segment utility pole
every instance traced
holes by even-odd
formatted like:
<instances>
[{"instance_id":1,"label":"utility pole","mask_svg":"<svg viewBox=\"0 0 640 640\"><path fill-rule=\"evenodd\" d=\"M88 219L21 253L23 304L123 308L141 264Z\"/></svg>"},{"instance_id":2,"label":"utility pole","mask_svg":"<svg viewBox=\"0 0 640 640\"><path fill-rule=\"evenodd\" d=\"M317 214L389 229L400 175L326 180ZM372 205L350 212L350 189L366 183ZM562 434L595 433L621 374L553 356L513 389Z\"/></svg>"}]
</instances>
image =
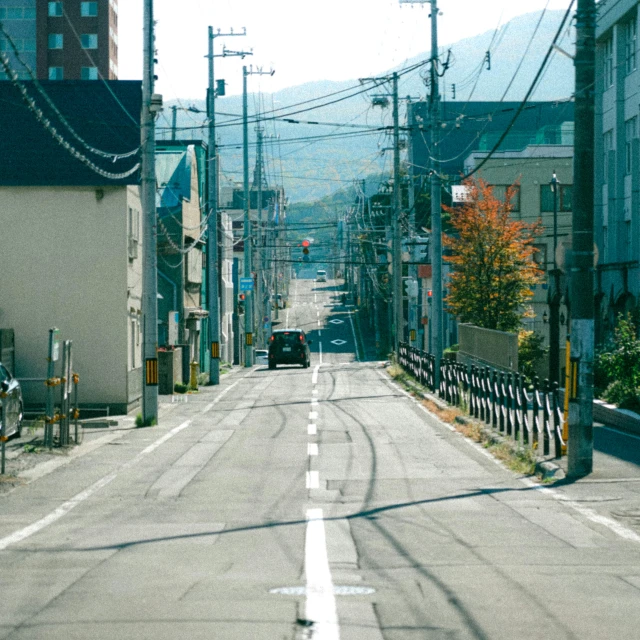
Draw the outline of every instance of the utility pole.
<instances>
[{"instance_id":1,"label":"utility pole","mask_svg":"<svg viewBox=\"0 0 640 640\"><path fill-rule=\"evenodd\" d=\"M253 278L252 270L252 233L250 215L249 163L248 150L248 123L247 76L252 75L274 75L274 70L266 72L259 67L256 71L243 65L243 165L244 199L244 231L243 235L244 243L244 278ZM246 291L245 314L245 367L251 367L254 363L254 348L253 343L254 323L254 299L253 290Z\"/></svg>"},{"instance_id":2,"label":"utility pole","mask_svg":"<svg viewBox=\"0 0 640 640\"><path fill-rule=\"evenodd\" d=\"M173 105L172 107L171 105L172 115L171 138L172 142L176 140L177 118L177 105Z\"/></svg>"},{"instance_id":3,"label":"utility pole","mask_svg":"<svg viewBox=\"0 0 640 640\"><path fill-rule=\"evenodd\" d=\"M216 89L214 74L214 58L219 57L252 55L245 52L229 52L225 50L218 56L214 56L214 37L241 35L246 35L246 28L240 33L231 32L223 34L218 30L216 34L210 25L208 32L208 86L207 105L208 127L208 151L209 155L208 170L208 207L206 271L207 277L207 301L209 317L210 365L209 384L216 385L220 383L220 366L221 304L219 286L219 262L218 185L217 147L215 136L215 99L219 93Z\"/></svg>"},{"instance_id":4,"label":"utility pole","mask_svg":"<svg viewBox=\"0 0 640 640\"><path fill-rule=\"evenodd\" d=\"M400 219L402 203L401 195L399 131L398 75L395 71L392 75L392 86L394 143L393 149L394 155L393 215L392 228L393 266L392 270L393 284L393 313L394 335L394 349L396 361L399 356L400 337L404 330L403 323L402 265Z\"/></svg>"},{"instance_id":5,"label":"utility pole","mask_svg":"<svg viewBox=\"0 0 640 640\"><path fill-rule=\"evenodd\" d=\"M576 19L575 92L574 198L572 223L573 231L570 272L571 327L570 356L572 369L577 378L577 392L574 397L570 396L569 411L568 477L581 477L591 473L593 466L593 372L594 348L594 300L593 285L594 253L593 249L594 203L593 174L594 170L595 50L596 0L578 0Z\"/></svg>"},{"instance_id":6,"label":"utility pole","mask_svg":"<svg viewBox=\"0 0 640 640\"><path fill-rule=\"evenodd\" d=\"M143 212L143 263L142 290L143 338L143 355L145 365L143 375L142 413L144 424L149 425L158 419L158 367L157 344L157 234L156 201L155 146L155 113L161 109L161 97L154 94L154 71L155 53L153 9L153 0L144 0L143 55L144 64L142 88L141 137L142 172L141 177L141 204Z\"/></svg>"},{"instance_id":7,"label":"utility pole","mask_svg":"<svg viewBox=\"0 0 640 640\"><path fill-rule=\"evenodd\" d=\"M256 295L259 311L261 314L265 312L264 297L264 283L265 265L264 261L266 249L264 240L263 225L263 181L262 177L263 171L262 163L263 143L263 134L264 130L259 125L256 129L257 139L256 174L254 178L254 187L257 179L258 238L257 240L258 250L258 259L257 261L260 266L260 272L258 273ZM259 319L258 345L264 349L265 341L265 332L263 328L263 323Z\"/></svg>"},{"instance_id":8,"label":"utility pole","mask_svg":"<svg viewBox=\"0 0 640 640\"><path fill-rule=\"evenodd\" d=\"M417 264L418 254L418 249L416 237L416 209L414 183L414 167L413 144L411 144L411 136L409 136L410 140L408 164L408 192L409 220L409 235L411 260L409 265L408 276L412 282L418 283L418 268ZM414 297L410 295L408 299L408 318L409 340L410 345L415 347L418 343L418 296ZM409 97L407 100L407 122L412 123L414 118L413 113L413 107Z\"/></svg>"},{"instance_id":9,"label":"utility pole","mask_svg":"<svg viewBox=\"0 0 640 640\"><path fill-rule=\"evenodd\" d=\"M560 271L557 264L556 256L558 233L558 196L559 182L555 171L554 170L550 186L553 191L553 272L553 285L549 295L549 307L550 311L549 318L550 323L549 328L549 383L558 382L559 376L559 368L560 324L559 315L561 293L560 290Z\"/></svg>"},{"instance_id":10,"label":"utility pole","mask_svg":"<svg viewBox=\"0 0 640 640\"><path fill-rule=\"evenodd\" d=\"M435 358L435 388L439 390L440 380L440 364L443 353L443 298L442 275L442 236L441 213L441 188L439 154L439 131L440 111L439 78L437 70L438 51L437 36L437 19L438 13L437 0L431 0L431 55L430 78L430 97L431 165L431 206L432 228L432 292L433 304L431 323L431 352Z\"/></svg>"}]
</instances>

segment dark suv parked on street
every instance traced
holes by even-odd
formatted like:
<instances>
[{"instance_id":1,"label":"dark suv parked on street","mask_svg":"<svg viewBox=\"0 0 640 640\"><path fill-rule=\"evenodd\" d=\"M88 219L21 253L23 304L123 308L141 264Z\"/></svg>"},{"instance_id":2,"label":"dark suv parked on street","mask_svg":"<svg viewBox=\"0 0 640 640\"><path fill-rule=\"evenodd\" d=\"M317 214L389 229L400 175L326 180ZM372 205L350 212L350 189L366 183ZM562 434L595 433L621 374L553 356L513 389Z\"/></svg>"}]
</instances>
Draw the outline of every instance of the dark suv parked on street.
<instances>
[{"instance_id":1,"label":"dark suv parked on street","mask_svg":"<svg viewBox=\"0 0 640 640\"><path fill-rule=\"evenodd\" d=\"M268 365L270 369L275 369L277 364L299 364L306 368L310 366L310 351L309 346L311 342L307 340L304 331L297 329L275 330L270 339L269 344Z\"/></svg>"}]
</instances>

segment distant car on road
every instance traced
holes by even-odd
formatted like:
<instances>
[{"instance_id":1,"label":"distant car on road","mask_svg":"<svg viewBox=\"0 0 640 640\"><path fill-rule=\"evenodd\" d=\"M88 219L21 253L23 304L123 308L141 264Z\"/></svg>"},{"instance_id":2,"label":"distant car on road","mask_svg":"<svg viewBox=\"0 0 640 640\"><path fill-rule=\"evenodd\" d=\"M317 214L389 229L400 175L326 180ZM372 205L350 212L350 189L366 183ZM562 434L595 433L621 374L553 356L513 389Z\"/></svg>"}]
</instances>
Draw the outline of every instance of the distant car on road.
<instances>
[{"instance_id":1,"label":"distant car on road","mask_svg":"<svg viewBox=\"0 0 640 640\"><path fill-rule=\"evenodd\" d=\"M255 365L268 365L268 349L255 349Z\"/></svg>"},{"instance_id":2,"label":"distant car on road","mask_svg":"<svg viewBox=\"0 0 640 640\"><path fill-rule=\"evenodd\" d=\"M317 282L326 282L327 280L327 274L326 270L317 270L316 279Z\"/></svg>"},{"instance_id":3,"label":"distant car on road","mask_svg":"<svg viewBox=\"0 0 640 640\"><path fill-rule=\"evenodd\" d=\"M5 436L9 436L16 435L20 437L22 428L23 416L23 399L20 385L16 378L11 375L6 367L0 363L0 421L3 417L6 421L6 429Z\"/></svg>"},{"instance_id":4,"label":"distant car on road","mask_svg":"<svg viewBox=\"0 0 640 640\"><path fill-rule=\"evenodd\" d=\"M310 351L309 346L312 342L307 340L304 331L297 329L275 330L270 338L268 354L268 363L269 369L275 369L278 364L300 364L304 368L310 367Z\"/></svg>"}]
</instances>

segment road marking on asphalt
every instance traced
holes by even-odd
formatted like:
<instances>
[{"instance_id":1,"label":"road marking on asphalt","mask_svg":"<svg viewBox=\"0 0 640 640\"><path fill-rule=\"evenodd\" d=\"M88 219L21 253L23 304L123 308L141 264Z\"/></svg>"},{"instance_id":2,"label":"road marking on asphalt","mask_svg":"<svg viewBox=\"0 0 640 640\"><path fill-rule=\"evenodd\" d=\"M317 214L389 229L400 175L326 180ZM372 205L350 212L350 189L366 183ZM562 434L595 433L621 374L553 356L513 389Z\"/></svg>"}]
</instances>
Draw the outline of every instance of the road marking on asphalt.
<instances>
[{"instance_id":1,"label":"road marking on asphalt","mask_svg":"<svg viewBox=\"0 0 640 640\"><path fill-rule=\"evenodd\" d=\"M340 635L335 596L329 564L327 551L325 530L322 509L307 509L307 525L305 543L306 604L305 613L305 618L313 623L313 640L340 640Z\"/></svg>"},{"instance_id":2,"label":"road marking on asphalt","mask_svg":"<svg viewBox=\"0 0 640 640\"><path fill-rule=\"evenodd\" d=\"M318 415L318 413L314 411L311 411L308 416L309 420L313 420L317 419Z\"/></svg>"},{"instance_id":3,"label":"road marking on asphalt","mask_svg":"<svg viewBox=\"0 0 640 640\"><path fill-rule=\"evenodd\" d=\"M317 395L318 394L318 390L317 389L313 389L312 392L313 395Z\"/></svg>"},{"instance_id":4,"label":"road marking on asphalt","mask_svg":"<svg viewBox=\"0 0 640 640\"><path fill-rule=\"evenodd\" d=\"M187 420L165 434L140 452L133 458L60 505L51 512L39 520L5 537L0 539L0 550L3 550L14 544L18 543L35 534L60 519L99 490L113 481L120 473L136 464L143 458L154 451L163 444L191 425L192 420ZM247 374L220 393L218 397L200 413L204 414L219 401L248 374Z\"/></svg>"},{"instance_id":5,"label":"road marking on asphalt","mask_svg":"<svg viewBox=\"0 0 640 640\"><path fill-rule=\"evenodd\" d=\"M308 456L316 456L319 454L319 450L318 445L317 443L308 443Z\"/></svg>"},{"instance_id":6,"label":"road marking on asphalt","mask_svg":"<svg viewBox=\"0 0 640 640\"><path fill-rule=\"evenodd\" d=\"M318 378L318 374L320 366L320 364L319 364L315 366L314 369L312 377L312 384L317 384Z\"/></svg>"},{"instance_id":7,"label":"road marking on asphalt","mask_svg":"<svg viewBox=\"0 0 640 640\"><path fill-rule=\"evenodd\" d=\"M308 471L306 474L306 489L319 489L319 471Z\"/></svg>"},{"instance_id":8,"label":"road marking on asphalt","mask_svg":"<svg viewBox=\"0 0 640 640\"><path fill-rule=\"evenodd\" d=\"M319 345L319 361L321 365L322 363L322 343L320 340Z\"/></svg>"},{"instance_id":9,"label":"road marking on asphalt","mask_svg":"<svg viewBox=\"0 0 640 640\"><path fill-rule=\"evenodd\" d=\"M308 424L308 435L316 435L317 433L317 425L313 423L309 423L311 424Z\"/></svg>"},{"instance_id":10,"label":"road marking on asphalt","mask_svg":"<svg viewBox=\"0 0 640 640\"><path fill-rule=\"evenodd\" d=\"M546 494L584 516L591 521L606 527L611 531L624 539L638 543L640 543L640 535L612 519L602 515L591 509L583 506L564 495L548 487L544 487L526 478L518 479L527 486ZM388 383L408 397L413 402L423 411L448 429L453 432L458 432L453 426L441 420L430 412L418 401L407 392L396 384L387 378L381 371L376 372ZM480 453L499 466L506 468L503 464L483 448L475 443L469 441L464 439Z\"/></svg>"}]
</instances>

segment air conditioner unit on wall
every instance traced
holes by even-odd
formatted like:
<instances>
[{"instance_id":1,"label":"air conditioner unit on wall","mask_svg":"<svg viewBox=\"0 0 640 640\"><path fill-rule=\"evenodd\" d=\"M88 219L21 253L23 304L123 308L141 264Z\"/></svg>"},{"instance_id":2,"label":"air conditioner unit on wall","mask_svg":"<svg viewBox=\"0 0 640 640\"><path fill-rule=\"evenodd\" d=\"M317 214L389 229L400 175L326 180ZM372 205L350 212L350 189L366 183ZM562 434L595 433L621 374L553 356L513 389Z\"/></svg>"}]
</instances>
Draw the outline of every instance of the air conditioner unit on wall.
<instances>
[{"instance_id":1,"label":"air conditioner unit on wall","mask_svg":"<svg viewBox=\"0 0 640 640\"><path fill-rule=\"evenodd\" d=\"M131 237L128 240L128 255L130 260L136 259L138 256L138 242L135 238Z\"/></svg>"}]
</instances>

